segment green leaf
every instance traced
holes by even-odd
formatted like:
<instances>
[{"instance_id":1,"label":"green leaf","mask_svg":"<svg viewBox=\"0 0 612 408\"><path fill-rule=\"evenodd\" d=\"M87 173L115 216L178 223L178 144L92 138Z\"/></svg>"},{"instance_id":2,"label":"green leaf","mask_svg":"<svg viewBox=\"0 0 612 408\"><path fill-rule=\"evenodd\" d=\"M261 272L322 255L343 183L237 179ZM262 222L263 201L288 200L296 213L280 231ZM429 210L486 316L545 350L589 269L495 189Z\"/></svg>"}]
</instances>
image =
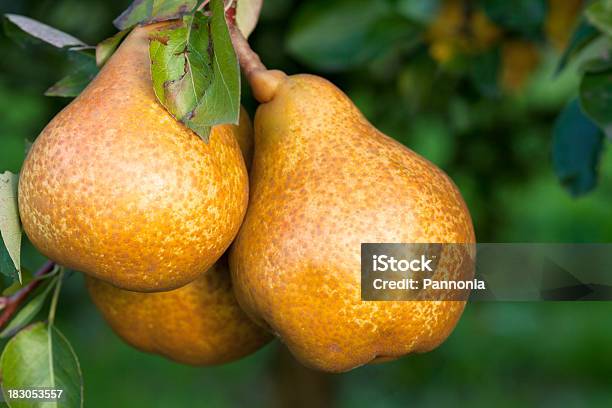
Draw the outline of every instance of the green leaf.
<instances>
[{"instance_id":1,"label":"green leaf","mask_svg":"<svg viewBox=\"0 0 612 408\"><path fill-rule=\"evenodd\" d=\"M38 322L22 330L8 342L0 358L0 369L2 373L4 399L8 401L7 390L44 387L63 390L62 399L55 403L43 403L30 400L14 400L10 401L11 408L37 408L41 407L78 408L83 407L83 393L82 374L77 357L71 345L60 331L54 327Z\"/></svg>"},{"instance_id":2,"label":"green leaf","mask_svg":"<svg viewBox=\"0 0 612 408\"><path fill-rule=\"evenodd\" d=\"M611 69L612 67L612 60L607 55L603 57L594 58L586 60L580 64L580 70L584 73L588 73L592 74L597 73L602 73Z\"/></svg>"},{"instance_id":3,"label":"green leaf","mask_svg":"<svg viewBox=\"0 0 612 408\"><path fill-rule=\"evenodd\" d=\"M13 271L9 267L3 266L1 270L3 274L7 271L14 272L6 275L10 277L16 271L19 281L21 281L20 266L20 256L22 232L17 201L18 176L10 172L6 171L0 175L0 233L3 242L0 245L5 248L15 269ZM4 253L2 256L2 265L6 261Z\"/></svg>"},{"instance_id":4,"label":"green leaf","mask_svg":"<svg viewBox=\"0 0 612 408\"><path fill-rule=\"evenodd\" d=\"M240 74L237 59L230 38L225 19L223 4L222 0L212 0L210 4L212 16L208 17L200 12L184 17L181 25L161 32L151 42L149 51L151 56L153 85L156 96L162 104L177 120L181 121L206 141L212 126L217 124L238 122L240 98Z\"/></svg>"},{"instance_id":5,"label":"green leaf","mask_svg":"<svg viewBox=\"0 0 612 408\"><path fill-rule=\"evenodd\" d=\"M433 20L439 9L440 5L440 0L414 1L415 0L399 0L397 4L398 12L402 15L414 21L424 24L428 23Z\"/></svg>"},{"instance_id":6,"label":"green leaf","mask_svg":"<svg viewBox=\"0 0 612 408\"><path fill-rule=\"evenodd\" d=\"M576 55L596 38L598 37L599 33L595 28L586 21L582 21L573 33L568 45L563 53L556 70L556 74L559 74Z\"/></svg>"},{"instance_id":7,"label":"green leaf","mask_svg":"<svg viewBox=\"0 0 612 408\"><path fill-rule=\"evenodd\" d=\"M0 273L2 276L3 286L11 286L20 283L20 274L18 269L16 269L14 264L11 258L5 245L0 242Z\"/></svg>"},{"instance_id":8,"label":"green leaf","mask_svg":"<svg viewBox=\"0 0 612 408\"><path fill-rule=\"evenodd\" d=\"M583 113L577 100L573 100L566 107L556 120L553 136L553 164L555 171L563 186L574 196L580 196L592 190L596 185L598 173L598 167L603 146L603 135L599 128Z\"/></svg>"},{"instance_id":9,"label":"green leaf","mask_svg":"<svg viewBox=\"0 0 612 408\"><path fill-rule=\"evenodd\" d=\"M358 65L370 59L374 55L390 45L383 43L372 44L369 40L370 32L377 22L383 18L393 14L390 4L383 0L343 0L331 3L320 0L307 2L301 7L292 23L287 42L288 49L291 54L302 62L317 69L327 71L342 71Z\"/></svg>"},{"instance_id":10,"label":"green leaf","mask_svg":"<svg viewBox=\"0 0 612 408\"><path fill-rule=\"evenodd\" d=\"M210 0L212 15L210 23L210 34L213 52L212 57L213 80L186 123L192 129L201 135L207 127L227 123L238 124L240 108L240 70L237 58L231 40L225 17L223 4L222 0Z\"/></svg>"},{"instance_id":11,"label":"green leaf","mask_svg":"<svg viewBox=\"0 0 612 408\"><path fill-rule=\"evenodd\" d=\"M51 45L61 51L70 60L74 67L70 73L47 90L44 95L50 96L73 97L78 95L98 72L93 52L95 48L87 45L77 38L46 25L26 17L12 14L5 14L4 25L5 32L17 42L23 44L31 43L36 44L42 43Z\"/></svg>"},{"instance_id":12,"label":"green leaf","mask_svg":"<svg viewBox=\"0 0 612 408\"><path fill-rule=\"evenodd\" d=\"M594 26L600 30L608 35L612 35L612 0L600 0L592 3L585 9L585 15L589 22Z\"/></svg>"},{"instance_id":13,"label":"green leaf","mask_svg":"<svg viewBox=\"0 0 612 408\"><path fill-rule=\"evenodd\" d=\"M584 74L581 81L579 97L581 106L585 114L595 122L604 132L608 136L612 136L612 72L610 62L607 62L608 71L598 71L594 70Z\"/></svg>"},{"instance_id":14,"label":"green leaf","mask_svg":"<svg viewBox=\"0 0 612 408\"><path fill-rule=\"evenodd\" d=\"M122 14L113 21L114 25L120 30L124 30L132 27L138 24L164 21L179 18L191 12L198 4L198 0L135 0Z\"/></svg>"},{"instance_id":15,"label":"green leaf","mask_svg":"<svg viewBox=\"0 0 612 408\"><path fill-rule=\"evenodd\" d=\"M131 31L127 29L120 31L111 37L99 43L96 47L95 53L96 63L98 67L102 67L118 47L124 38L124 37Z\"/></svg>"},{"instance_id":16,"label":"green leaf","mask_svg":"<svg viewBox=\"0 0 612 408\"><path fill-rule=\"evenodd\" d=\"M66 76L49 88L45 93L46 96L67 97L75 97L79 95L97 74L99 70L94 56L90 54L80 53L71 53L67 56L71 61L74 67L72 71Z\"/></svg>"},{"instance_id":17,"label":"green leaf","mask_svg":"<svg viewBox=\"0 0 612 408\"><path fill-rule=\"evenodd\" d=\"M4 14L4 29L7 35L12 38L17 42L22 44L43 42L51 45L57 48L86 47L88 46L80 40L72 36L54 28L27 17L13 14Z\"/></svg>"},{"instance_id":18,"label":"green leaf","mask_svg":"<svg viewBox=\"0 0 612 408\"><path fill-rule=\"evenodd\" d=\"M236 24L245 38L248 38L255 28L257 24L263 3L263 0L236 0Z\"/></svg>"},{"instance_id":19,"label":"green leaf","mask_svg":"<svg viewBox=\"0 0 612 408\"><path fill-rule=\"evenodd\" d=\"M211 57L207 51L210 41L208 31L208 18L203 13L199 12L192 16L185 16L181 27L160 32L152 41L150 47L150 54L152 65L153 86L157 97L172 114L179 120L184 122L210 84L212 79Z\"/></svg>"},{"instance_id":20,"label":"green leaf","mask_svg":"<svg viewBox=\"0 0 612 408\"><path fill-rule=\"evenodd\" d=\"M489 98L495 98L500 96L501 92L499 88L499 79L498 79L501 62L500 48L496 47L491 50L476 56L471 59L469 66L470 79L475 88L483 95Z\"/></svg>"},{"instance_id":21,"label":"green leaf","mask_svg":"<svg viewBox=\"0 0 612 408\"><path fill-rule=\"evenodd\" d=\"M480 3L488 17L497 25L529 37L536 37L540 35L545 22L547 11L547 0L515 0L511 1L505 0L480 0Z\"/></svg>"},{"instance_id":22,"label":"green leaf","mask_svg":"<svg viewBox=\"0 0 612 408\"><path fill-rule=\"evenodd\" d=\"M49 294L55 287L58 281L58 276L46 282L43 290L42 290L24 306L18 312L0 334L0 338L6 338L10 337L31 322L31 321L38 313L42 308Z\"/></svg>"}]
</instances>

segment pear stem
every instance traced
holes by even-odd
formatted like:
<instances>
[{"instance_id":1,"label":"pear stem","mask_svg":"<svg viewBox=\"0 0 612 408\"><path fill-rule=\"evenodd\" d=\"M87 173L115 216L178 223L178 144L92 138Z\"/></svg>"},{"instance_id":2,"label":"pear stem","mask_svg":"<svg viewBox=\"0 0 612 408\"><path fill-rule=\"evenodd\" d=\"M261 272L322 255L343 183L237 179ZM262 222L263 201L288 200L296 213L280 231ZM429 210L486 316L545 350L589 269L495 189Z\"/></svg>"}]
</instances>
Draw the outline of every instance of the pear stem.
<instances>
[{"instance_id":1,"label":"pear stem","mask_svg":"<svg viewBox=\"0 0 612 408\"><path fill-rule=\"evenodd\" d=\"M257 54L251 48L246 39L234 23L230 21L228 25L232 42L241 67L246 77L250 78L252 73L259 71L266 71L267 69Z\"/></svg>"},{"instance_id":2,"label":"pear stem","mask_svg":"<svg viewBox=\"0 0 612 408\"><path fill-rule=\"evenodd\" d=\"M4 307L2 313L0 316L0 328L2 328L12 317L19 307L28 297L43 281L43 279L33 279L24 287L9 297L0 297L0 302ZM55 264L53 261L47 261L34 275L35 278L39 278L53 271Z\"/></svg>"}]
</instances>

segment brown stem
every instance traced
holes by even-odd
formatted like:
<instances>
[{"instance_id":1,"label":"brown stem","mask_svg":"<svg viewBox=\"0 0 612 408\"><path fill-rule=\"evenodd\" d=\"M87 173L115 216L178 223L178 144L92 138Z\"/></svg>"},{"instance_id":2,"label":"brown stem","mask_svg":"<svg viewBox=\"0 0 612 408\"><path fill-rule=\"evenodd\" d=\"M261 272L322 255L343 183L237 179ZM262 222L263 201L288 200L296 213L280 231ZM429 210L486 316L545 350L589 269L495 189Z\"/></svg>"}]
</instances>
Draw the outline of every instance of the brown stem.
<instances>
[{"instance_id":1,"label":"brown stem","mask_svg":"<svg viewBox=\"0 0 612 408\"><path fill-rule=\"evenodd\" d=\"M265 71L266 67L261 61L257 53L253 51L245 38L235 24L231 23L228 24L232 42L240 63L243 72L247 78L255 71Z\"/></svg>"},{"instance_id":2,"label":"brown stem","mask_svg":"<svg viewBox=\"0 0 612 408\"><path fill-rule=\"evenodd\" d=\"M5 307L0 316L0 328L2 328L12 317L19 307L36 288L42 283L43 279L34 279L24 287L9 297L2 298L4 301ZM39 270L34 273L34 278L38 278L52 271L55 266L54 261L47 261Z\"/></svg>"}]
</instances>

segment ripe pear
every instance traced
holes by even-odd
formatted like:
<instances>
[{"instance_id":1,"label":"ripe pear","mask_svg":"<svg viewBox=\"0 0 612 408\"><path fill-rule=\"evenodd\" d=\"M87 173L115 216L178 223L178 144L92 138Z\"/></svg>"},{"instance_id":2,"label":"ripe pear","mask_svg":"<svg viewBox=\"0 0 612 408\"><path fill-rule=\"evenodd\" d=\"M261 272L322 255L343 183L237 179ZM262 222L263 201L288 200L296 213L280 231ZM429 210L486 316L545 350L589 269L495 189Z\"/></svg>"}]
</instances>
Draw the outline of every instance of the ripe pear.
<instances>
[{"instance_id":1,"label":"ripe pear","mask_svg":"<svg viewBox=\"0 0 612 408\"><path fill-rule=\"evenodd\" d=\"M157 100L152 85L148 47L151 35L165 24L135 28L87 88L51 121L36 140L23 165L19 185L19 207L24 230L34 245L46 256L64 266L81 271L124 289L147 292L175 289L191 282L211 267L226 250L235 236L245 213L248 199L248 176L236 137L242 131L235 125L214 126L208 144L172 117Z\"/></svg>"},{"instance_id":2,"label":"ripe pear","mask_svg":"<svg viewBox=\"0 0 612 408\"><path fill-rule=\"evenodd\" d=\"M95 278L86 277L86 284L92 300L115 333L129 344L142 351L159 354L177 362L193 365L211 365L229 362L245 356L257 350L271 340L271 335L252 322L240 308L233 293L226 257L225 256L203 275L185 286L168 292L148 293L133 292L120 289Z\"/></svg>"},{"instance_id":3,"label":"ripe pear","mask_svg":"<svg viewBox=\"0 0 612 408\"><path fill-rule=\"evenodd\" d=\"M454 328L465 306L465 301L362 301L360 295L360 243L475 243L475 237L469 212L457 188L444 172L416 153L380 132L368 122L344 93L327 80L311 75L287 76L279 71L254 70L249 78L255 96L261 103L255 117L255 149L250 178L250 200L247 214L231 250L230 268L238 301L250 317L279 336L298 360L309 367L332 372L342 372L370 362L391 360L407 354L431 351L444 341ZM460 267L451 263L449 270Z\"/></svg>"}]
</instances>

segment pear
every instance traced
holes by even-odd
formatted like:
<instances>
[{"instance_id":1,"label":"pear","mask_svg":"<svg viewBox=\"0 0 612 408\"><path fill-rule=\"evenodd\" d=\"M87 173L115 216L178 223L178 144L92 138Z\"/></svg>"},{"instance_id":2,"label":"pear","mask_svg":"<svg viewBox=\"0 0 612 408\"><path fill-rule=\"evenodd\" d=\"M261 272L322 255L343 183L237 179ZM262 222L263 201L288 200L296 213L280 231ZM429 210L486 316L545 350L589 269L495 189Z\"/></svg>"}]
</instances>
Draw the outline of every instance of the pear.
<instances>
[{"instance_id":1,"label":"pear","mask_svg":"<svg viewBox=\"0 0 612 408\"><path fill-rule=\"evenodd\" d=\"M226 363L253 353L271 340L272 336L250 320L238 305L233 292L225 254L207 272L183 287L166 292L144 293L119 289L101 280L86 276L86 286L92 300L102 315L117 335L129 344L142 351L161 355L178 362L193 365L210 365ZM237 139L246 163L250 165L253 147L253 135L251 122L247 112L241 108Z\"/></svg>"},{"instance_id":2,"label":"pear","mask_svg":"<svg viewBox=\"0 0 612 408\"><path fill-rule=\"evenodd\" d=\"M311 75L287 76L279 71L254 70L248 73L254 96L261 102L255 117L255 147L250 179L250 199L247 214L230 252L230 268L238 301L250 318L279 336L295 357L308 367L331 372L343 372L367 363L391 360L407 354L433 350L448 337L466 306L464 301L362 301L360 294L360 243L467 243L471 249L475 237L469 212L456 186L439 168L406 147L380 132L368 122L344 93L327 80ZM450 264L447 269L454 271L460 265Z\"/></svg>"},{"instance_id":3,"label":"pear","mask_svg":"<svg viewBox=\"0 0 612 408\"><path fill-rule=\"evenodd\" d=\"M86 284L91 298L107 322L119 337L136 348L145 352L159 354L177 362L193 365L210 365L226 363L240 358L254 352L271 340L271 335L253 323L240 308L234 296L225 255L206 273L184 287L167 292L145 293L126 291L94 278L86 277Z\"/></svg>"},{"instance_id":4,"label":"pear","mask_svg":"<svg viewBox=\"0 0 612 408\"><path fill-rule=\"evenodd\" d=\"M172 117L156 99L152 85L148 48L150 36L165 24L135 28L88 87L47 125L35 142L22 167L19 185L19 208L24 229L31 242L46 256L64 266L80 271L124 289L147 292L176 289L192 281L210 268L227 249L237 232L245 213L248 199L248 176L236 137L242 131L234 125L214 126L208 144Z\"/></svg>"}]
</instances>

